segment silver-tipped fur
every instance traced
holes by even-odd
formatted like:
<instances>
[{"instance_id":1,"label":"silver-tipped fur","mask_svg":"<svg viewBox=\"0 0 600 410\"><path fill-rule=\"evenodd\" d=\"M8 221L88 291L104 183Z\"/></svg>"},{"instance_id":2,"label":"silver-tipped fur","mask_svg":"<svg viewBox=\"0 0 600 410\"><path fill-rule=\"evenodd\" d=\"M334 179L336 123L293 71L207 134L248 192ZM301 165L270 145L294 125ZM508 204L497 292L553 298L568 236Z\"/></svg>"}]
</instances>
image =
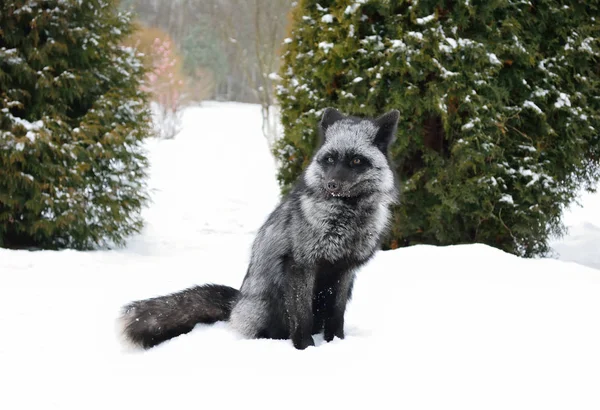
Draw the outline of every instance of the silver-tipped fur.
<instances>
[{"instance_id":1,"label":"silver-tipped fur","mask_svg":"<svg viewBox=\"0 0 600 410\"><path fill-rule=\"evenodd\" d=\"M256 236L247 273L239 291L226 286L214 285L199 286L165 296L131 303L124 308L121 318L124 333L129 341L135 345L148 348L178 335L191 331L196 323L212 323L219 320L228 320L231 326L245 337L291 339L296 348L303 349L314 344L312 334L323 331L325 340L344 337L344 315L347 302L351 296L355 273L379 248L388 227L391 215L390 206L397 201L398 192L393 172L388 159L388 149L394 137L400 112L393 110L376 119L349 117L332 108L324 109L319 127L323 142L292 190L271 214Z\"/></svg>"}]
</instances>

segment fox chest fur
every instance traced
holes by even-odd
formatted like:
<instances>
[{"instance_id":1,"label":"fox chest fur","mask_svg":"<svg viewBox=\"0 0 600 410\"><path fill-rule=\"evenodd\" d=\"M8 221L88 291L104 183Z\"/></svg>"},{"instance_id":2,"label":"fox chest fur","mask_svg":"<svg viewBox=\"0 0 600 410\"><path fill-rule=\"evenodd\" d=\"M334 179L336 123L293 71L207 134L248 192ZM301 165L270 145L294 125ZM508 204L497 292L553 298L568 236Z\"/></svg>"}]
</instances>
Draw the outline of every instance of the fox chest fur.
<instances>
[{"instance_id":1,"label":"fox chest fur","mask_svg":"<svg viewBox=\"0 0 600 410\"><path fill-rule=\"evenodd\" d=\"M305 195L300 198L299 215L294 223L298 229L294 239L294 254L302 260L312 263L322 260L334 262L351 257L355 260L366 260L378 249L381 236L386 228L390 215L388 204L373 198L367 201L359 201L349 202L343 199L322 199Z\"/></svg>"}]
</instances>

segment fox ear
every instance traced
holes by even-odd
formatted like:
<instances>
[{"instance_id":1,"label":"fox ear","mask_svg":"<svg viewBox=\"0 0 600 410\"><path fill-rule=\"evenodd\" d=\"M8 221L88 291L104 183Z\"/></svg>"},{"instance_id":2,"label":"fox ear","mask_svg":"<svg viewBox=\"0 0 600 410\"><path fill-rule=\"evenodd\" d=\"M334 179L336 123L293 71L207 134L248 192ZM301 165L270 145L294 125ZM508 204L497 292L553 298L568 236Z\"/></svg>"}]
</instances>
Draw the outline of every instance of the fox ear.
<instances>
[{"instance_id":1,"label":"fox ear","mask_svg":"<svg viewBox=\"0 0 600 410\"><path fill-rule=\"evenodd\" d=\"M390 144L394 139L400 114L398 110L392 110L374 120L375 125L379 128L373 142L382 152L386 153Z\"/></svg>"},{"instance_id":2,"label":"fox ear","mask_svg":"<svg viewBox=\"0 0 600 410\"><path fill-rule=\"evenodd\" d=\"M325 108L320 124L321 131L324 135L326 130L334 123L344 118L344 115L334 108L329 107Z\"/></svg>"}]
</instances>

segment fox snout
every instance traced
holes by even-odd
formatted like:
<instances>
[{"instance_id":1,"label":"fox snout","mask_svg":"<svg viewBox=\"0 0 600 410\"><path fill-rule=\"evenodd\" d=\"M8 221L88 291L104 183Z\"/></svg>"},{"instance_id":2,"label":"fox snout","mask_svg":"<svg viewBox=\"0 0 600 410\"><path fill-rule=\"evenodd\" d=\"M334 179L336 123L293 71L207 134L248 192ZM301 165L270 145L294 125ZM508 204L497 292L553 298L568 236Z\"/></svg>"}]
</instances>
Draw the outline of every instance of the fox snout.
<instances>
[{"instance_id":1,"label":"fox snout","mask_svg":"<svg viewBox=\"0 0 600 410\"><path fill-rule=\"evenodd\" d=\"M323 184L324 191L333 196L349 196L349 192L356 181L357 175L350 169L342 164L337 164L324 173Z\"/></svg>"},{"instance_id":2,"label":"fox snout","mask_svg":"<svg viewBox=\"0 0 600 410\"><path fill-rule=\"evenodd\" d=\"M327 179L324 184L324 188L327 193L328 194L334 197L346 197L350 196L350 191L353 185L350 181L346 181L337 179Z\"/></svg>"},{"instance_id":3,"label":"fox snout","mask_svg":"<svg viewBox=\"0 0 600 410\"><path fill-rule=\"evenodd\" d=\"M331 179L325 184L325 188L328 192L333 194L338 193L341 191L341 185L338 181Z\"/></svg>"}]
</instances>

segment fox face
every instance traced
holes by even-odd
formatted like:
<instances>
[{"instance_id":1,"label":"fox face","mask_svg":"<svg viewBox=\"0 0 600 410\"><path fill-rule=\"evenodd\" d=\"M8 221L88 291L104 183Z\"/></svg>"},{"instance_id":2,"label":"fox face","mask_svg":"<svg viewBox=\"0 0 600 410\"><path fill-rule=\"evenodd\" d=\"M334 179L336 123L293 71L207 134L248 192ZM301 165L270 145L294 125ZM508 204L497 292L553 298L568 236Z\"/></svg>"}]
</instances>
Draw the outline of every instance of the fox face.
<instances>
[{"instance_id":1,"label":"fox face","mask_svg":"<svg viewBox=\"0 0 600 410\"><path fill-rule=\"evenodd\" d=\"M399 116L399 112L395 109L376 119L367 119L345 116L333 108L326 108L319 126L322 143L312 160L305 175L305 181L308 187L323 194L326 198L356 198L372 194L376 192L386 192L394 190L394 177L387 158L388 148L394 137Z\"/></svg>"}]
</instances>

